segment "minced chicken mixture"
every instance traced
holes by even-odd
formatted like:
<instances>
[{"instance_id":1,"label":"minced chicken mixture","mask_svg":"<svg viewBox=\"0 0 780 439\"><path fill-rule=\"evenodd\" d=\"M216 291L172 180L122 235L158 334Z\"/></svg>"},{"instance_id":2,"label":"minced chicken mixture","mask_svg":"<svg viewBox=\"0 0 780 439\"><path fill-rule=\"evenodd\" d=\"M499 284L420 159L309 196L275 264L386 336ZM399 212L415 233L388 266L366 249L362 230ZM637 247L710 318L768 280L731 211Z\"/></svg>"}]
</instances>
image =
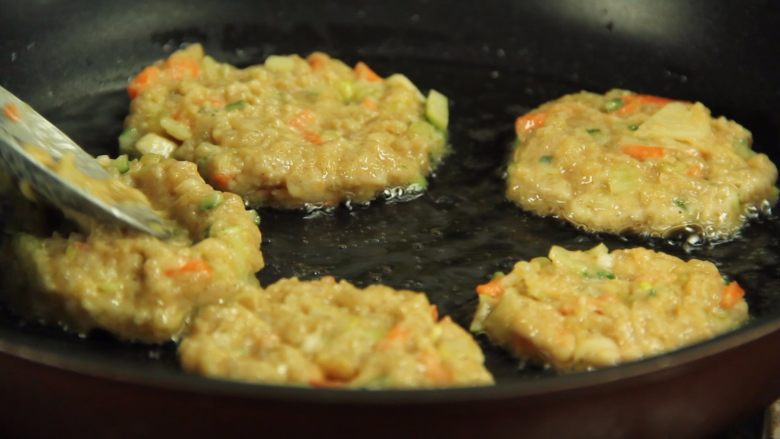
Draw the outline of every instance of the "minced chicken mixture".
<instances>
[{"instance_id":1,"label":"minced chicken mixture","mask_svg":"<svg viewBox=\"0 0 780 439\"><path fill-rule=\"evenodd\" d=\"M186 370L210 376L246 381L321 387L398 388L484 385L492 383L492 377L484 367L482 352L471 336L448 317L439 319L436 310L423 294L376 285L361 289L346 282L326 277L319 280L303 281L294 278L281 280L263 290L251 288L227 303L207 306L200 310L179 347L181 363Z\"/></svg>"},{"instance_id":2,"label":"minced chicken mixture","mask_svg":"<svg viewBox=\"0 0 780 439\"><path fill-rule=\"evenodd\" d=\"M231 298L246 285L257 285L255 273L263 267L256 213L246 210L240 196L216 191L203 181L194 164L167 159L151 154L130 162L125 155L116 159L100 158L105 167L115 174L116 180L140 191L154 208L179 227L178 235L165 242L148 235L97 222L79 215L62 217L61 213L34 201L36 195L27 189L24 196L9 178L3 176L0 184L2 215L2 270L0 294L7 303L20 312L42 321L59 323L73 331L84 333L95 328L104 329L123 339L147 342L161 342L177 338L194 307Z\"/></svg>"},{"instance_id":3,"label":"minced chicken mixture","mask_svg":"<svg viewBox=\"0 0 780 439\"><path fill-rule=\"evenodd\" d=\"M629 231L657 236L664 236L688 226L706 238L726 238L737 232L747 216L774 204L777 199L777 169L766 155L752 151L752 134L740 125L723 117L713 118L707 108L700 103L678 101L621 90L613 90L603 95L585 92L569 95L547 103L516 120L518 142L508 168L507 196L523 208L542 215L554 215L590 230L620 233Z\"/></svg>"},{"instance_id":4,"label":"minced chicken mixture","mask_svg":"<svg viewBox=\"0 0 780 439\"><path fill-rule=\"evenodd\" d=\"M517 263L508 275L497 274L493 280L477 287L479 306L471 327L472 331L486 333L490 340L518 356L549 364L559 370L585 369L612 365L673 350L737 328L749 317L743 289L735 282L725 282L713 263L693 259L686 262L676 257L642 248L611 251L601 244L588 251L570 251L553 245L548 256Z\"/></svg>"},{"instance_id":5,"label":"minced chicken mixture","mask_svg":"<svg viewBox=\"0 0 780 439\"><path fill-rule=\"evenodd\" d=\"M205 56L200 45L194 44L144 69L130 84L128 89L132 102L120 143L121 151L136 154L155 153L197 163L200 173L216 188L236 193L253 205L295 208L306 205L331 206L344 201L367 202L388 188L407 187L419 190L425 187L426 179L444 154L448 117L447 98L434 90L425 98L408 78L398 73L383 79L362 61L352 68L322 53L314 53L305 58L296 55L268 57L264 64L240 69Z\"/></svg>"}]
</instances>

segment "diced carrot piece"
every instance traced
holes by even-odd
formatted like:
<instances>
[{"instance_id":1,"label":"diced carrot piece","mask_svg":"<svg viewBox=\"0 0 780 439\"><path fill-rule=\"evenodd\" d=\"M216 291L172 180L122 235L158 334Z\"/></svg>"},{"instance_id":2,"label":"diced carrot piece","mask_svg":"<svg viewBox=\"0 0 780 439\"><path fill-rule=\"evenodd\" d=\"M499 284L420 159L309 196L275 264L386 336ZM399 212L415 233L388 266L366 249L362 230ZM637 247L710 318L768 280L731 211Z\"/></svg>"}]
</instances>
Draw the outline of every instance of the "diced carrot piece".
<instances>
[{"instance_id":1,"label":"diced carrot piece","mask_svg":"<svg viewBox=\"0 0 780 439\"><path fill-rule=\"evenodd\" d=\"M633 95L629 95L622 97L624 105L616 111L616 114L625 115L633 113L643 106L662 106L675 101L676 100L652 95L640 94L635 94Z\"/></svg>"},{"instance_id":2,"label":"diced carrot piece","mask_svg":"<svg viewBox=\"0 0 780 439\"><path fill-rule=\"evenodd\" d=\"M297 113L289 122L292 127L299 131L306 140L314 144L320 145L325 142L317 132L311 130L310 127L316 123L316 116L312 111L305 109Z\"/></svg>"},{"instance_id":3,"label":"diced carrot piece","mask_svg":"<svg viewBox=\"0 0 780 439\"><path fill-rule=\"evenodd\" d=\"M481 295L485 295L493 297L500 297L503 293L504 289L500 281L500 277L484 284L478 285L476 288L476 292Z\"/></svg>"},{"instance_id":4,"label":"diced carrot piece","mask_svg":"<svg viewBox=\"0 0 780 439\"><path fill-rule=\"evenodd\" d=\"M128 93L131 99L136 97L145 89L157 80L161 72L159 68L155 66L148 66L139 73L130 83L128 87Z\"/></svg>"},{"instance_id":5,"label":"diced carrot piece","mask_svg":"<svg viewBox=\"0 0 780 439\"><path fill-rule=\"evenodd\" d=\"M19 110L17 106L13 103L7 103L3 108L3 112L5 116L9 119L14 122L19 122L21 119L21 115Z\"/></svg>"},{"instance_id":6,"label":"diced carrot piece","mask_svg":"<svg viewBox=\"0 0 780 439\"><path fill-rule=\"evenodd\" d=\"M290 125L297 129L302 130L307 129L316 122L316 116L311 110L305 109L296 113L290 121Z\"/></svg>"},{"instance_id":7,"label":"diced carrot piece","mask_svg":"<svg viewBox=\"0 0 780 439\"><path fill-rule=\"evenodd\" d=\"M731 281L723 290L721 299L720 303L720 307L726 309L730 308L737 304L744 297L745 293L744 289L735 281Z\"/></svg>"},{"instance_id":8,"label":"diced carrot piece","mask_svg":"<svg viewBox=\"0 0 780 439\"><path fill-rule=\"evenodd\" d=\"M515 128L517 136L521 137L539 127L543 125L547 118L547 113L542 112L540 113L531 113L518 117L515 122Z\"/></svg>"},{"instance_id":9,"label":"diced carrot piece","mask_svg":"<svg viewBox=\"0 0 780 439\"><path fill-rule=\"evenodd\" d=\"M312 131L306 130L302 130L302 134L304 138L305 139L311 143L316 145L320 145L324 143L324 141L318 133Z\"/></svg>"},{"instance_id":10,"label":"diced carrot piece","mask_svg":"<svg viewBox=\"0 0 780 439\"><path fill-rule=\"evenodd\" d=\"M392 327L384 337L377 343L376 348L377 350L382 351L387 349L395 342L399 342L404 340L408 335L407 331L401 324L397 324Z\"/></svg>"},{"instance_id":11,"label":"diced carrot piece","mask_svg":"<svg viewBox=\"0 0 780 439\"><path fill-rule=\"evenodd\" d=\"M453 378L452 373L443 363L440 357L430 352L421 352L418 357L425 370L425 377L433 383L436 384L447 384L451 383Z\"/></svg>"},{"instance_id":12,"label":"diced carrot piece","mask_svg":"<svg viewBox=\"0 0 780 439\"><path fill-rule=\"evenodd\" d=\"M380 81L383 79L366 64L361 61L354 66L354 71L358 78L373 82Z\"/></svg>"},{"instance_id":13,"label":"diced carrot piece","mask_svg":"<svg viewBox=\"0 0 780 439\"><path fill-rule=\"evenodd\" d=\"M173 79L180 80L187 76L197 77L200 73L200 64L195 60L186 56L173 56L164 63L164 68L170 72Z\"/></svg>"},{"instance_id":14,"label":"diced carrot piece","mask_svg":"<svg viewBox=\"0 0 780 439\"><path fill-rule=\"evenodd\" d=\"M212 176L212 181L217 185L219 189L228 189L229 185L233 178L233 176L227 174L221 173L214 173Z\"/></svg>"},{"instance_id":15,"label":"diced carrot piece","mask_svg":"<svg viewBox=\"0 0 780 439\"><path fill-rule=\"evenodd\" d=\"M661 158L665 156L666 152L665 148L657 146L651 146L632 144L627 144L622 147L622 151L626 154L636 159L641 160L656 158Z\"/></svg>"},{"instance_id":16,"label":"diced carrot piece","mask_svg":"<svg viewBox=\"0 0 780 439\"><path fill-rule=\"evenodd\" d=\"M317 70L325 66L328 60L328 56L322 53L315 52L308 56L307 61L310 66L313 70Z\"/></svg>"},{"instance_id":17,"label":"diced carrot piece","mask_svg":"<svg viewBox=\"0 0 780 439\"><path fill-rule=\"evenodd\" d=\"M361 101L361 106L366 109L374 111L378 109L378 104L377 100L373 98L367 97Z\"/></svg>"},{"instance_id":18,"label":"diced carrot piece","mask_svg":"<svg viewBox=\"0 0 780 439\"><path fill-rule=\"evenodd\" d=\"M213 270L210 265L206 261L198 259L194 259L196 260L191 260L180 266L176 268L166 270L165 273L166 276L175 276L188 273L203 272L207 274L212 274Z\"/></svg>"},{"instance_id":19,"label":"diced carrot piece","mask_svg":"<svg viewBox=\"0 0 780 439\"><path fill-rule=\"evenodd\" d=\"M438 310L437 305L431 303L430 308L431 315L434 321L437 321L438 319Z\"/></svg>"}]
</instances>

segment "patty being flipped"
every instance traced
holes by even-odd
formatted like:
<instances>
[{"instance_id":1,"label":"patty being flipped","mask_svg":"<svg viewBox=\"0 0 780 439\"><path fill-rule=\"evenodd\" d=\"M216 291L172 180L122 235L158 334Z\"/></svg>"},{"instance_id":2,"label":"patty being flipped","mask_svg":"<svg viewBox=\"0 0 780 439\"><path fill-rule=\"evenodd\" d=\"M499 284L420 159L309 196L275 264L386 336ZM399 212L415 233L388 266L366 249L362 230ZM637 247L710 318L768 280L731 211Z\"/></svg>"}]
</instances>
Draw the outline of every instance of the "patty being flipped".
<instances>
[{"instance_id":1,"label":"patty being flipped","mask_svg":"<svg viewBox=\"0 0 780 439\"><path fill-rule=\"evenodd\" d=\"M140 191L158 212L179 225L179 234L166 242L142 233L96 222L77 213L66 213L65 219L47 206L28 200L36 195L25 189L26 198L7 177L2 180L3 219L1 297L21 313L43 321L60 323L69 330L84 333L94 328L106 329L121 339L149 342L161 342L177 338L193 309L200 305L227 299L239 292L244 285L257 285L254 274L263 266L256 212L246 211L240 196L216 191L204 182L193 163L177 161L150 154L136 161L128 161L125 155L111 161L103 156L100 160L120 181Z\"/></svg>"},{"instance_id":2,"label":"patty being flipped","mask_svg":"<svg viewBox=\"0 0 780 439\"><path fill-rule=\"evenodd\" d=\"M137 154L152 152L194 162L205 179L217 188L239 194L251 204L290 208L308 205L331 206L344 201L367 202L388 188L405 187L419 191L426 186L426 178L444 155L448 114L447 98L433 90L426 99L405 75L395 74L383 79L361 61L353 68L322 53L313 53L304 59L296 55L268 57L264 64L240 69L205 56L200 45L195 44L174 53L167 59L146 68L132 81L128 90L133 99L120 142L121 151Z\"/></svg>"},{"instance_id":3,"label":"patty being flipped","mask_svg":"<svg viewBox=\"0 0 780 439\"><path fill-rule=\"evenodd\" d=\"M281 280L265 289L250 288L230 302L202 307L179 347L181 363L186 370L210 376L255 382L324 387L373 388L405 388L484 385L492 384L492 377L484 367L482 352L471 336L448 317L439 319L436 310L423 294L376 285L361 290L345 281L336 282L331 276L313 281L300 281L294 278Z\"/></svg>"},{"instance_id":4,"label":"patty being flipped","mask_svg":"<svg viewBox=\"0 0 780 439\"><path fill-rule=\"evenodd\" d=\"M693 259L686 262L673 256L641 248L611 251L601 244L588 251L568 251L555 245L550 249L549 256L518 262L509 274L497 274L491 282L478 286L479 305L471 327L472 331L486 333L491 341L506 348L518 356L549 364L559 370L585 369L612 365L673 350L736 328L748 319L748 308L742 288L735 281L725 283L714 263Z\"/></svg>"},{"instance_id":5,"label":"patty being flipped","mask_svg":"<svg viewBox=\"0 0 780 439\"><path fill-rule=\"evenodd\" d=\"M518 142L508 168L507 197L523 208L544 216L553 215L590 230L619 233L627 231L664 237L686 226L706 238L719 239L730 237L738 231L746 217L767 209L777 201L777 169L767 156L753 151L751 133L740 125L723 117L712 118L708 109L700 103L682 102L620 90L613 90L603 95L585 92L565 96L545 104L516 120Z\"/></svg>"}]
</instances>

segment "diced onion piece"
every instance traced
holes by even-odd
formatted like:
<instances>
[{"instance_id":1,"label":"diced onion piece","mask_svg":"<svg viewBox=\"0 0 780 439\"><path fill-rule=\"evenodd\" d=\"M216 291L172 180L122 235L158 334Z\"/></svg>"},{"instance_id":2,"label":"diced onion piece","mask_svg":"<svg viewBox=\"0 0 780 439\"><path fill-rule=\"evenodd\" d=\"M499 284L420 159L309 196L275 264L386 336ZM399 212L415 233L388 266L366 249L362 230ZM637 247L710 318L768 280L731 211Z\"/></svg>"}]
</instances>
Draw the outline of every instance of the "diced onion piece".
<instances>
[{"instance_id":1,"label":"diced onion piece","mask_svg":"<svg viewBox=\"0 0 780 439\"><path fill-rule=\"evenodd\" d=\"M163 117L160 121L161 127L165 130L167 134L176 139L183 141L191 138L191 131L187 125L176 120L168 117Z\"/></svg>"},{"instance_id":2,"label":"diced onion piece","mask_svg":"<svg viewBox=\"0 0 780 439\"><path fill-rule=\"evenodd\" d=\"M176 148L176 144L172 141L166 138L153 133L148 133L137 141L135 147L138 152L142 154L155 154L166 158L170 156Z\"/></svg>"},{"instance_id":3,"label":"diced onion piece","mask_svg":"<svg viewBox=\"0 0 780 439\"><path fill-rule=\"evenodd\" d=\"M271 55L266 59L265 63L265 67L270 70L276 72L287 72L293 70L294 66L294 61L291 57L287 56Z\"/></svg>"},{"instance_id":4,"label":"diced onion piece","mask_svg":"<svg viewBox=\"0 0 780 439\"><path fill-rule=\"evenodd\" d=\"M610 192L614 194L623 194L633 192L637 190L641 187L641 179L638 170L633 166L622 164L617 164L610 167L608 174L608 181Z\"/></svg>"},{"instance_id":5,"label":"diced onion piece","mask_svg":"<svg viewBox=\"0 0 780 439\"><path fill-rule=\"evenodd\" d=\"M673 102L666 105L645 121L635 132L636 136L640 138L657 139L672 139L692 145L703 147L707 145L712 134L710 124L710 116L708 111L702 104L698 103L692 105L679 102Z\"/></svg>"}]
</instances>

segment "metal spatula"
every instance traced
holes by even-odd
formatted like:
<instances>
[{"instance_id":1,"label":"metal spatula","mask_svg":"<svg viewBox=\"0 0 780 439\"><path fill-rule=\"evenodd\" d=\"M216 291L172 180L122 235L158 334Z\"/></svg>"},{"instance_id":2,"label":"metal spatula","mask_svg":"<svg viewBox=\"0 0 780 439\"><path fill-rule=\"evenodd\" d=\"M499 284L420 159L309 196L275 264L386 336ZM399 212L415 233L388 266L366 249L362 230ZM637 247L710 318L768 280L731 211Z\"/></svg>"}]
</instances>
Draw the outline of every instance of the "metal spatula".
<instances>
[{"instance_id":1,"label":"metal spatula","mask_svg":"<svg viewBox=\"0 0 780 439\"><path fill-rule=\"evenodd\" d=\"M134 202L119 202L111 203L98 197L87 189L63 178L35 157L26 151L24 145L34 145L49 154L53 160L58 161L67 155L73 156L76 169L92 179L103 180L112 178L110 174L90 155L47 120L14 95L4 88L0 86L0 160L0 164L13 176L21 181L26 181L41 195L57 207L82 213L103 221L116 223L136 229L160 238L169 238L173 232L173 227L148 206Z\"/></svg>"}]
</instances>

